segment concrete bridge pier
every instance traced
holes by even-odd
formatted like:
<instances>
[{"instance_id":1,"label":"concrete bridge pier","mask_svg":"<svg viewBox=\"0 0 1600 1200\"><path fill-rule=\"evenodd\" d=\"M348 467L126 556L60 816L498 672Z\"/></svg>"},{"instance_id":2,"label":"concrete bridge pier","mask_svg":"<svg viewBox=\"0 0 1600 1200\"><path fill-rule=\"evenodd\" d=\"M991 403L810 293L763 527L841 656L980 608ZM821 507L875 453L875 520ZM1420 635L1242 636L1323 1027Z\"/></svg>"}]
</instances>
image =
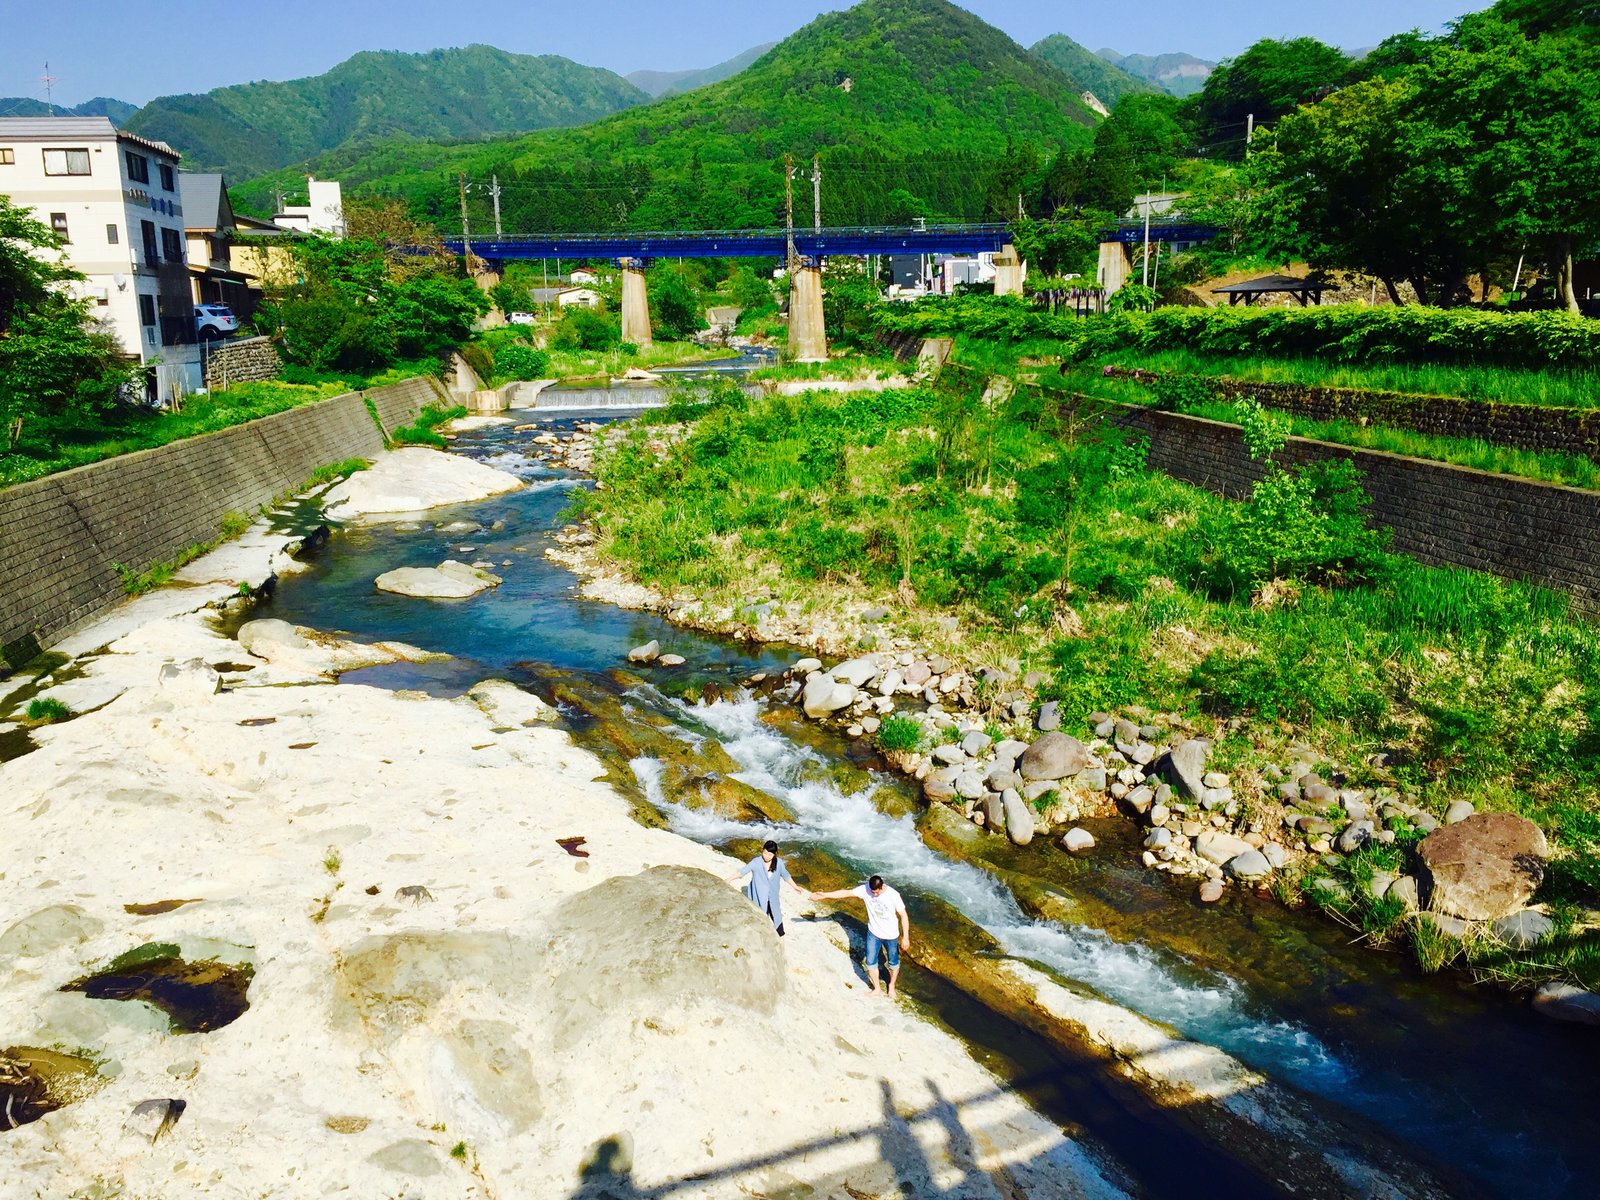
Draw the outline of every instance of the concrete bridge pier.
<instances>
[{"instance_id":1,"label":"concrete bridge pier","mask_svg":"<svg viewBox=\"0 0 1600 1200\"><path fill-rule=\"evenodd\" d=\"M790 270L788 348L791 359L798 362L826 362L828 358L820 263L807 259L793 264Z\"/></svg>"},{"instance_id":2,"label":"concrete bridge pier","mask_svg":"<svg viewBox=\"0 0 1600 1200\"><path fill-rule=\"evenodd\" d=\"M1006 244L994 256L995 277L994 290L996 296L1022 296L1026 267L1014 245Z\"/></svg>"},{"instance_id":3,"label":"concrete bridge pier","mask_svg":"<svg viewBox=\"0 0 1600 1200\"><path fill-rule=\"evenodd\" d=\"M645 273L646 261L641 259L620 259L619 264L622 271L621 304L621 340L643 349L653 344Z\"/></svg>"},{"instance_id":4,"label":"concrete bridge pier","mask_svg":"<svg viewBox=\"0 0 1600 1200\"><path fill-rule=\"evenodd\" d=\"M1100 242L1097 275L1097 281L1108 297L1116 292L1127 282L1132 270L1130 247L1121 241Z\"/></svg>"}]
</instances>

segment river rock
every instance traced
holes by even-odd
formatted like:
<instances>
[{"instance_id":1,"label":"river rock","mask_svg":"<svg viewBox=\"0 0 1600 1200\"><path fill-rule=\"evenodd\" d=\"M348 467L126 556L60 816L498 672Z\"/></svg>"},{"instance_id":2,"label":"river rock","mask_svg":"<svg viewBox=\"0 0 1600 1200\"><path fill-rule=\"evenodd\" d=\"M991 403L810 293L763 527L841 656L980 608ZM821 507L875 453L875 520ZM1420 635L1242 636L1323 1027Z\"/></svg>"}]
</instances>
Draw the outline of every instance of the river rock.
<instances>
[{"instance_id":1,"label":"river rock","mask_svg":"<svg viewBox=\"0 0 1600 1200\"><path fill-rule=\"evenodd\" d=\"M503 581L500 577L489 572L455 560L446 560L436 568L409 567L392 570L381 575L374 582L379 591L419 598L455 599L471 597L498 585Z\"/></svg>"},{"instance_id":2,"label":"river rock","mask_svg":"<svg viewBox=\"0 0 1600 1200\"><path fill-rule=\"evenodd\" d=\"M1061 720L1058 701L1046 701L1040 705L1036 720L1036 728L1042 732L1051 732L1060 730Z\"/></svg>"},{"instance_id":3,"label":"river rock","mask_svg":"<svg viewBox=\"0 0 1600 1200\"><path fill-rule=\"evenodd\" d=\"M193 658L180 662L165 663L158 671L158 684L165 697L179 702L192 704L207 701L221 690L221 675L203 659Z\"/></svg>"},{"instance_id":4,"label":"river rock","mask_svg":"<svg viewBox=\"0 0 1600 1200\"><path fill-rule=\"evenodd\" d=\"M1402 875L1391 884L1385 894L1386 898L1399 901L1406 912L1415 913L1420 909L1419 887L1416 877L1409 875Z\"/></svg>"},{"instance_id":5,"label":"river rock","mask_svg":"<svg viewBox=\"0 0 1600 1200\"><path fill-rule=\"evenodd\" d=\"M1567 983L1552 982L1542 985L1531 1000L1534 1011L1551 1019L1591 1025L1600 1025L1600 993L1591 992Z\"/></svg>"},{"instance_id":6,"label":"river rock","mask_svg":"<svg viewBox=\"0 0 1600 1200\"><path fill-rule=\"evenodd\" d=\"M1471 923L1467 920L1438 911L1425 911L1420 914L1419 919L1429 924L1440 933L1450 937L1459 939L1465 936L1471 928Z\"/></svg>"},{"instance_id":7,"label":"river rock","mask_svg":"<svg viewBox=\"0 0 1600 1200\"><path fill-rule=\"evenodd\" d=\"M1232 789L1228 787L1208 787L1203 789L1200 801L1201 807L1207 811L1226 807L1233 799Z\"/></svg>"},{"instance_id":8,"label":"river rock","mask_svg":"<svg viewBox=\"0 0 1600 1200\"><path fill-rule=\"evenodd\" d=\"M967 761L968 756L959 744L952 743L945 743L935 747L931 752L931 758L946 765L957 765Z\"/></svg>"},{"instance_id":9,"label":"river rock","mask_svg":"<svg viewBox=\"0 0 1600 1200\"><path fill-rule=\"evenodd\" d=\"M1092 834L1080 827L1073 827L1063 836L1060 843L1062 847L1070 853L1080 853L1093 848L1096 843Z\"/></svg>"},{"instance_id":10,"label":"river rock","mask_svg":"<svg viewBox=\"0 0 1600 1200\"><path fill-rule=\"evenodd\" d=\"M892 668L885 671L876 685L876 689L880 695L886 697L894 695L902 687L903 677L898 670Z\"/></svg>"},{"instance_id":11,"label":"river rock","mask_svg":"<svg viewBox=\"0 0 1600 1200\"><path fill-rule=\"evenodd\" d=\"M922 785L924 797L931 802L949 802L957 799L957 792L953 781L944 778L936 773L930 773L923 781Z\"/></svg>"},{"instance_id":12,"label":"river rock","mask_svg":"<svg viewBox=\"0 0 1600 1200\"><path fill-rule=\"evenodd\" d=\"M1166 824L1171 814L1169 808L1165 805L1159 803L1152 806L1148 814L1149 820L1153 826L1162 826Z\"/></svg>"},{"instance_id":13,"label":"river rock","mask_svg":"<svg viewBox=\"0 0 1600 1200\"><path fill-rule=\"evenodd\" d=\"M1175 746L1155 762L1152 772L1171 785L1187 802L1200 803L1204 792L1205 761L1209 750L1209 743L1199 738L1192 738Z\"/></svg>"},{"instance_id":14,"label":"river rock","mask_svg":"<svg viewBox=\"0 0 1600 1200\"><path fill-rule=\"evenodd\" d=\"M1016 791L1007 791L1003 797L1006 832L1012 842L1020 846L1029 845L1034 835L1035 830L1034 814L1022 797Z\"/></svg>"},{"instance_id":15,"label":"river rock","mask_svg":"<svg viewBox=\"0 0 1600 1200\"><path fill-rule=\"evenodd\" d=\"M803 677L821 669L822 664L819 659L812 657L799 659L794 665L792 671L797 675Z\"/></svg>"},{"instance_id":16,"label":"river rock","mask_svg":"<svg viewBox=\"0 0 1600 1200\"><path fill-rule=\"evenodd\" d=\"M1491 927L1496 937L1507 944L1519 949L1528 949L1549 935L1555 924L1549 917L1535 909L1525 909L1494 920Z\"/></svg>"},{"instance_id":17,"label":"river rock","mask_svg":"<svg viewBox=\"0 0 1600 1200\"><path fill-rule=\"evenodd\" d=\"M486 715L494 726L501 728L526 727L549 723L558 719L560 713L538 697L505 680L486 680L477 684L466 693L466 698Z\"/></svg>"},{"instance_id":18,"label":"river rock","mask_svg":"<svg viewBox=\"0 0 1600 1200\"><path fill-rule=\"evenodd\" d=\"M990 789L1000 792L1010 789L1021 791L1026 784L1022 777L1008 766L998 764L993 767L985 778L985 783Z\"/></svg>"},{"instance_id":19,"label":"river rock","mask_svg":"<svg viewBox=\"0 0 1600 1200\"><path fill-rule=\"evenodd\" d=\"M1208 879L1199 886L1198 897L1201 902L1209 904L1219 902L1223 897L1225 890L1224 883L1218 879Z\"/></svg>"},{"instance_id":20,"label":"river rock","mask_svg":"<svg viewBox=\"0 0 1600 1200\"><path fill-rule=\"evenodd\" d=\"M1002 796L994 793L987 793L982 797L981 806L985 829L992 833L998 834L1006 832L1006 806ZM1031 819L1029 823L1031 837Z\"/></svg>"},{"instance_id":21,"label":"river rock","mask_svg":"<svg viewBox=\"0 0 1600 1200\"><path fill-rule=\"evenodd\" d=\"M959 743L962 750L970 757L977 758L990 748L994 741L985 732L973 730L964 735Z\"/></svg>"},{"instance_id":22,"label":"river rock","mask_svg":"<svg viewBox=\"0 0 1600 1200\"><path fill-rule=\"evenodd\" d=\"M1225 867L1226 872L1236 878L1243 880L1255 880L1264 878L1271 873L1272 867L1262 852L1258 850L1250 850L1229 860Z\"/></svg>"},{"instance_id":23,"label":"river rock","mask_svg":"<svg viewBox=\"0 0 1600 1200\"><path fill-rule=\"evenodd\" d=\"M858 689L863 687L881 673L881 668L875 660L863 657L844 661L837 665L829 673L833 679Z\"/></svg>"},{"instance_id":24,"label":"river rock","mask_svg":"<svg viewBox=\"0 0 1600 1200\"><path fill-rule=\"evenodd\" d=\"M1494 920L1526 907L1542 879L1548 848L1543 832L1530 820L1508 813L1477 813L1429 834L1417 847L1417 855L1427 876L1430 909L1472 920Z\"/></svg>"},{"instance_id":25,"label":"river rock","mask_svg":"<svg viewBox=\"0 0 1600 1200\"><path fill-rule=\"evenodd\" d=\"M1284 868L1289 860L1289 856L1284 846L1274 842L1266 842L1261 848L1261 852L1271 867L1275 870L1280 870Z\"/></svg>"},{"instance_id":26,"label":"river rock","mask_svg":"<svg viewBox=\"0 0 1600 1200\"><path fill-rule=\"evenodd\" d=\"M1255 852L1251 846L1239 838L1218 830L1207 830L1198 834L1195 839L1194 849L1198 855L1207 861L1220 866L1241 855Z\"/></svg>"},{"instance_id":27,"label":"river rock","mask_svg":"<svg viewBox=\"0 0 1600 1200\"><path fill-rule=\"evenodd\" d=\"M1014 770L1017 762L1028 747L1028 743L1014 739L1007 738L1000 741L994 747L995 762Z\"/></svg>"},{"instance_id":28,"label":"river rock","mask_svg":"<svg viewBox=\"0 0 1600 1200\"><path fill-rule=\"evenodd\" d=\"M1335 846L1339 853L1348 855L1354 853L1372 837L1372 825L1370 821L1355 821L1345 828L1338 836Z\"/></svg>"},{"instance_id":29,"label":"river rock","mask_svg":"<svg viewBox=\"0 0 1600 1200\"><path fill-rule=\"evenodd\" d=\"M520 489L524 482L516 476L460 456L428 448L410 447L384 454L369 469L355 473L327 492L323 500L326 516L343 521L362 516L415 512L444 505L468 502Z\"/></svg>"},{"instance_id":30,"label":"river rock","mask_svg":"<svg viewBox=\"0 0 1600 1200\"><path fill-rule=\"evenodd\" d=\"M1082 789L1095 792L1102 792L1106 790L1107 782L1107 770L1103 767L1089 767L1078 773L1074 781Z\"/></svg>"},{"instance_id":31,"label":"river rock","mask_svg":"<svg viewBox=\"0 0 1600 1200\"><path fill-rule=\"evenodd\" d=\"M985 785L983 779L976 771L967 770L959 773L954 780L954 785L958 794L965 799L978 799L984 796L989 790Z\"/></svg>"},{"instance_id":32,"label":"river rock","mask_svg":"<svg viewBox=\"0 0 1600 1200\"><path fill-rule=\"evenodd\" d=\"M904 682L907 686L919 688L927 683L931 678L933 673L926 662L914 662L905 668L902 673Z\"/></svg>"},{"instance_id":33,"label":"river rock","mask_svg":"<svg viewBox=\"0 0 1600 1200\"><path fill-rule=\"evenodd\" d=\"M1019 773L1027 780L1060 780L1076 774L1087 766L1087 750L1078 739L1058 732L1047 732L1035 741L1022 756L1019 765Z\"/></svg>"},{"instance_id":34,"label":"river rock","mask_svg":"<svg viewBox=\"0 0 1600 1200\"><path fill-rule=\"evenodd\" d=\"M244 623L237 632L236 639L244 650L254 657L270 662L283 658L291 658L310 648L311 642L289 622L277 619L260 619Z\"/></svg>"},{"instance_id":35,"label":"river rock","mask_svg":"<svg viewBox=\"0 0 1600 1200\"><path fill-rule=\"evenodd\" d=\"M1142 785L1135 788L1124 797L1124 803L1136 813L1142 815L1151 810L1155 794L1153 789L1147 786Z\"/></svg>"},{"instance_id":36,"label":"river rock","mask_svg":"<svg viewBox=\"0 0 1600 1200\"><path fill-rule=\"evenodd\" d=\"M820 718L845 708L853 703L857 695L857 689L848 683L837 682L826 675L818 673L809 678L802 693L802 708L811 718Z\"/></svg>"},{"instance_id":37,"label":"river rock","mask_svg":"<svg viewBox=\"0 0 1600 1200\"><path fill-rule=\"evenodd\" d=\"M630 662L641 663L653 663L660 657L660 645L658 641L653 640L647 643L632 649L628 652L627 657Z\"/></svg>"},{"instance_id":38,"label":"river rock","mask_svg":"<svg viewBox=\"0 0 1600 1200\"><path fill-rule=\"evenodd\" d=\"M1156 850L1171 845L1173 838L1171 830L1162 826L1151 829L1144 839L1143 844L1146 849Z\"/></svg>"},{"instance_id":39,"label":"river rock","mask_svg":"<svg viewBox=\"0 0 1600 1200\"><path fill-rule=\"evenodd\" d=\"M657 660L657 665L663 667L670 668L684 665L686 660L683 656L669 653L661 655Z\"/></svg>"},{"instance_id":40,"label":"river rock","mask_svg":"<svg viewBox=\"0 0 1600 1200\"><path fill-rule=\"evenodd\" d=\"M1114 741L1120 746L1126 745L1130 747L1139 740L1139 728L1137 724L1126 718L1117 718L1113 724Z\"/></svg>"}]
</instances>

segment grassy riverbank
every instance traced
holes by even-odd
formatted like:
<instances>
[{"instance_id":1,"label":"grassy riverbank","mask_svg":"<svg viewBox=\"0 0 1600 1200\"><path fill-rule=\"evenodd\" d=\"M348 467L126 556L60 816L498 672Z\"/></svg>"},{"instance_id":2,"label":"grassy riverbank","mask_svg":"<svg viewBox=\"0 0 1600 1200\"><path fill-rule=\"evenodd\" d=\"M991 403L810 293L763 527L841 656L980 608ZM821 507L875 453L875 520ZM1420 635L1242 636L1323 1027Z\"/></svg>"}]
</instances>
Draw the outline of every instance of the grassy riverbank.
<instances>
[{"instance_id":1,"label":"grassy riverbank","mask_svg":"<svg viewBox=\"0 0 1600 1200\"><path fill-rule=\"evenodd\" d=\"M325 375L308 382L273 381L244 383L211 394L188 397L180 411L134 407L82 418L73 423L61 421L33 433L25 428L24 438L13 453L0 454L0 488L91 463L209 433L355 390L384 386L436 370L437 363L399 365L375 376Z\"/></svg>"},{"instance_id":2,"label":"grassy riverbank","mask_svg":"<svg viewBox=\"0 0 1600 1200\"><path fill-rule=\"evenodd\" d=\"M1075 733L1087 712L1140 706L1168 712L1216 739L1216 767L1248 774L1284 758L1298 739L1349 765L1388 759L1383 773L1439 813L1454 798L1527 814L1548 831L1557 854L1542 896L1592 906L1600 885L1600 772L1595 723L1600 714L1600 637L1560 596L1474 573L1433 569L1386 556L1363 576L1327 570L1261 590L1238 585L1241 507L1143 468L1143 453L1090 418L1059 414L1026 393L993 410L972 393L910 390L845 396L721 398L659 465L642 431L598 466L604 487L584 501L602 536L603 551L641 581L739 613L767 600L821 622L872 605L891 615L863 639L884 644L898 634L943 647L971 665L1000 664L1015 678L1041 672L1036 699L1058 699ZM1250 802L1272 804L1259 788Z\"/></svg>"}]
</instances>

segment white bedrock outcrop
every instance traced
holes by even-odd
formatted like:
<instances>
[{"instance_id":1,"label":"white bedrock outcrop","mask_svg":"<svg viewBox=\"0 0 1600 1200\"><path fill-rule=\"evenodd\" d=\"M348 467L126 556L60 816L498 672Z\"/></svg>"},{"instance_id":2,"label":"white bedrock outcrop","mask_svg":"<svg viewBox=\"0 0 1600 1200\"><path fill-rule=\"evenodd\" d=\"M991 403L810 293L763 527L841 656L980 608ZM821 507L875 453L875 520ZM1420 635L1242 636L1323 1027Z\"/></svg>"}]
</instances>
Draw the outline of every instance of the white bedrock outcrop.
<instances>
[{"instance_id":1,"label":"white bedrock outcrop","mask_svg":"<svg viewBox=\"0 0 1600 1200\"><path fill-rule=\"evenodd\" d=\"M369 469L357 472L333 488L324 497L325 512L330 519L347 520L364 517L398 516L445 505L469 502L517 490L524 482L516 476L457 455L422 447L400 449L382 456Z\"/></svg>"}]
</instances>

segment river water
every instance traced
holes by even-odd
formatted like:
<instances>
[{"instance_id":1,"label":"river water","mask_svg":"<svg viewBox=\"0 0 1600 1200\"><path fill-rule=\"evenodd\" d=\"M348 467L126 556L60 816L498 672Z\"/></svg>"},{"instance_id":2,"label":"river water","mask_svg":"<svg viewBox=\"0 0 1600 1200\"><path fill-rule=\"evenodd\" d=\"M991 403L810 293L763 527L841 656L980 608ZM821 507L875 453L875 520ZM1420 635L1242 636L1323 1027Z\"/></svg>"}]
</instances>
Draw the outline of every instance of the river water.
<instances>
[{"instance_id":1,"label":"river water","mask_svg":"<svg viewBox=\"0 0 1600 1200\"><path fill-rule=\"evenodd\" d=\"M612 697L621 719L662 729L690 752L711 741L731 758L739 780L779 800L793 820L729 818L680 802L662 754L631 755L620 779L686 837L747 852L752 839L778 837L803 880L810 860L849 872L880 871L906 895L917 922L962 914L1013 954L1232 1055L1315 1098L1372 1119L1426 1160L1459 1171L1486 1194L1534 1198L1594 1195L1600 1159L1593 1099L1600 1074L1600 1041L1592 1030L1546 1022L1517 1000L1452 977L1422 977L1399 955L1354 945L1349 930L1244 893L1204 909L1192 901L1192 887L1138 869L1128 827L1090 825L1102 846L1081 860L1044 844L1018 850L998 839L988 866L959 861L928 847L916 828L910 798L896 781L851 764L861 753L830 734L775 718L766 701L738 691L737 680L791 663L799 653L730 642L675 628L659 618L580 599L572 576L542 556L579 479L540 466L531 456L533 433L500 426L462 436L453 449L528 479L522 492L434 513L415 525L363 525L340 530L312 569L282 583L269 615L367 640L398 639L455 656L447 662L378 668L346 675L346 681L456 695L485 677L509 678L549 697L554 679ZM1151 1134L1174 1136L1157 1118L1130 1115L1093 1090L1068 1087L1069 1067L1034 1060L1046 1052L1004 1021L926 980L929 1008L1013 1078L1058 1072L1045 1106L1100 1137L1155 1194L1277 1194L1196 1147L1182 1173L1139 1152ZM495 561L505 584L472 600L444 603L375 592L375 575L399 565L435 565L445 557ZM1014 871L1078 899L1083 921L1065 925L1029 917L1006 881ZM628 648L653 639L687 659L667 693L623 671ZM571 714L581 740L614 746L590 715ZM564 412L543 417L543 428L562 430L594 415ZM485 527L472 535L445 535L440 527L464 519ZM708 683L717 698L692 700Z\"/></svg>"}]
</instances>

